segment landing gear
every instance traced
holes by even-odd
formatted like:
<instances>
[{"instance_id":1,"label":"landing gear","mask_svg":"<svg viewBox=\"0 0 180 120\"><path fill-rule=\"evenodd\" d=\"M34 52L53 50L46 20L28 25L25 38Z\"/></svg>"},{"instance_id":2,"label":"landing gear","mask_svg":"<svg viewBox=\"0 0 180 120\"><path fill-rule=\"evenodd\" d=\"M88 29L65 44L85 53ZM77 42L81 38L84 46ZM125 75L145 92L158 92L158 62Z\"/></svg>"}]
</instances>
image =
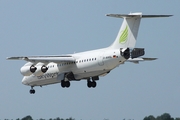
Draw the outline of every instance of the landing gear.
<instances>
[{"instance_id":1,"label":"landing gear","mask_svg":"<svg viewBox=\"0 0 180 120\"><path fill-rule=\"evenodd\" d=\"M68 87L66 88L70 87L70 83L71 82L62 80L61 83L61 85L63 88Z\"/></svg>"},{"instance_id":2,"label":"landing gear","mask_svg":"<svg viewBox=\"0 0 180 120\"><path fill-rule=\"evenodd\" d=\"M31 88L29 92L31 93L29 94L35 94L35 89L34 91L33 86L31 86Z\"/></svg>"},{"instance_id":3,"label":"landing gear","mask_svg":"<svg viewBox=\"0 0 180 120\"><path fill-rule=\"evenodd\" d=\"M87 85L90 89L91 87L95 88L97 84L96 81L91 81L89 80L87 81Z\"/></svg>"}]
</instances>

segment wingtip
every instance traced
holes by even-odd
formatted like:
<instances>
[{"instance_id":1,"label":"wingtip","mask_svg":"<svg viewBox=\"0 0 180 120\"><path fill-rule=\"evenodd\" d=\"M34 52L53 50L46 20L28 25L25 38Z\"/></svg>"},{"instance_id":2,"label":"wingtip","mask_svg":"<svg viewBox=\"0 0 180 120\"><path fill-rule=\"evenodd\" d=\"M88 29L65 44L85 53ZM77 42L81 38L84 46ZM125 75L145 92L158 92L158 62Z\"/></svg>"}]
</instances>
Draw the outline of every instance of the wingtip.
<instances>
[{"instance_id":1,"label":"wingtip","mask_svg":"<svg viewBox=\"0 0 180 120\"><path fill-rule=\"evenodd\" d=\"M172 17L174 15L162 15L165 17Z\"/></svg>"},{"instance_id":2,"label":"wingtip","mask_svg":"<svg viewBox=\"0 0 180 120\"><path fill-rule=\"evenodd\" d=\"M11 60L15 57L6 57L6 60Z\"/></svg>"}]
</instances>

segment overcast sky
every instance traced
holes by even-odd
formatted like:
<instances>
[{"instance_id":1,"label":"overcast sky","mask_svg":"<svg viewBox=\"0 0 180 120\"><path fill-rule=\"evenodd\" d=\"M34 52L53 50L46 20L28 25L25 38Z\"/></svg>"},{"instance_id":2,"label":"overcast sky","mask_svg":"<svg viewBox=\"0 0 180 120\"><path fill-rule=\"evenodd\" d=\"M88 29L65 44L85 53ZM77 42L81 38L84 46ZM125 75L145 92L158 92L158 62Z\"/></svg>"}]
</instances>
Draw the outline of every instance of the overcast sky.
<instances>
[{"instance_id":1,"label":"overcast sky","mask_svg":"<svg viewBox=\"0 0 180 120\"><path fill-rule=\"evenodd\" d=\"M44 118L48 119L57 117L66 118L71 117L77 120L104 120L102 119L116 120L129 119L140 120L149 115L157 116L166 112L171 114L172 117L180 117L180 71L179 67L180 51L179 23L180 19L180 0L175 0L171 1L167 0L151 0L147 1L143 0L130 1L124 0L94 0L90 1L78 0L14 0L0 0L0 48L1 72L0 87L0 119L10 118L11 119L21 118L27 115L31 115L35 119ZM139 64L127 63L116 68L111 73L97 81L97 87L94 89L87 88L86 81L72 82L70 88L64 89L58 84L40 87L35 87L36 93L33 95L29 94L30 87L22 84L21 81L23 77L19 71L26 61L7 61L5 57L16 56L41 55L58 55L84 51L89 50L96 49L109 46L115 39L121 25L122 19L107 17L104 14L111 13L116 13L127 14L131 12L141 12L144 14L171 14L175 16L167 18L143 19L141 21L136 47L145 48L146 53L145 57L157 57L158 60L150 62L143 62Z\"/></svg>"}]
</instances>

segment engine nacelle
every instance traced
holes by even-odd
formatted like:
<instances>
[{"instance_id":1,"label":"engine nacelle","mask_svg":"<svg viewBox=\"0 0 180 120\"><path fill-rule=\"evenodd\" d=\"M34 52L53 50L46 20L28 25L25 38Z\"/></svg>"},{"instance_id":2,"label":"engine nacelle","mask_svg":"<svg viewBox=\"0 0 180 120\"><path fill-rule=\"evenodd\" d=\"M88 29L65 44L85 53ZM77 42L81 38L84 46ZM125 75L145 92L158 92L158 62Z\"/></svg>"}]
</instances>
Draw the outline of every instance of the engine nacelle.
<instances>
[{"instance_id":1,"label":"engine nacelle","mask_svg":"<svg viewBox=\"0 0 180 120\"><path fill-rule=\"evenodd\" d=\"M39 63L35 65L32 63L30 62L26 64L22 67L21 67L20 71L23 76L29 76L33 74L33 75L38 76L39 76L47 72L48 68L43 64L45 63Z\"/></svg>"},{"instance_id":2,"label":"engine nacelle","mask_svg":"<svg viewBox=\"0 0 180 120\"><path fill-rule=\"evenodd\" d=\"M37 68L32 64L34 63L29 62L26 64L22 67L21 67L20 71L23 76L29 76L35 72Z\"/></svg>"},{"instance_id":3,"label":"engine nacelle","mask_svg":"<svg viewBox=\"0 0 180 120\"><path fill-rule=\"evenodd\" d=\"M39 76L42 75L47 72L48 68L42 63L38 63L35 67L37 68L35 72L33 73L35 76Z\"/></svg>"},{"instance_id":4,"label":"engine nacelle","mask_svg":"<svg viewBox=\"0 0 180 120\"><path fill-rule=\"evenodd\" d=\"M121 50L121 57L122 55L125 59L129 59L130 57L130 49L128 48L124 48L122 49Z\"/></svg>"}]
</instances>

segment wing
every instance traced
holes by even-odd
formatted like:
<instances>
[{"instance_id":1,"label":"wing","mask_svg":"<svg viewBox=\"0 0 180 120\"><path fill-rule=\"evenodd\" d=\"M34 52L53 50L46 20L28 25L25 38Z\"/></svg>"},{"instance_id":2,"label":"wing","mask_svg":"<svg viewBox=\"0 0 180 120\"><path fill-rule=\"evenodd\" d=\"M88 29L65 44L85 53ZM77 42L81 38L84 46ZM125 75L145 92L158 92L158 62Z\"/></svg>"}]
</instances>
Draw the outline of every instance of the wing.
<instances>
[{"instance_id":1,"label":"wing","mask_svg":"<svg viewBox=\"0 0 180 120\"><path fill-rule=\"evenodd\" d=\"M134 59L130 58L126 61L128 62L132 62L137 64L141 61L150 61L158 59L156 58L132 58Z\"/></svg>"},{"instance_id":2,"label":"wing","mask_svg":"<svg viewBox=\"0 0 180 120\"><path fill-rule=\"evenodd\" d=\"M7 60L23 60L31 62L53 62L57 63L62 62L75 62L75 58L70 55L64 55L62 56L29 56L15 57L8 57Z\"/></svg>"}]
</instances>

